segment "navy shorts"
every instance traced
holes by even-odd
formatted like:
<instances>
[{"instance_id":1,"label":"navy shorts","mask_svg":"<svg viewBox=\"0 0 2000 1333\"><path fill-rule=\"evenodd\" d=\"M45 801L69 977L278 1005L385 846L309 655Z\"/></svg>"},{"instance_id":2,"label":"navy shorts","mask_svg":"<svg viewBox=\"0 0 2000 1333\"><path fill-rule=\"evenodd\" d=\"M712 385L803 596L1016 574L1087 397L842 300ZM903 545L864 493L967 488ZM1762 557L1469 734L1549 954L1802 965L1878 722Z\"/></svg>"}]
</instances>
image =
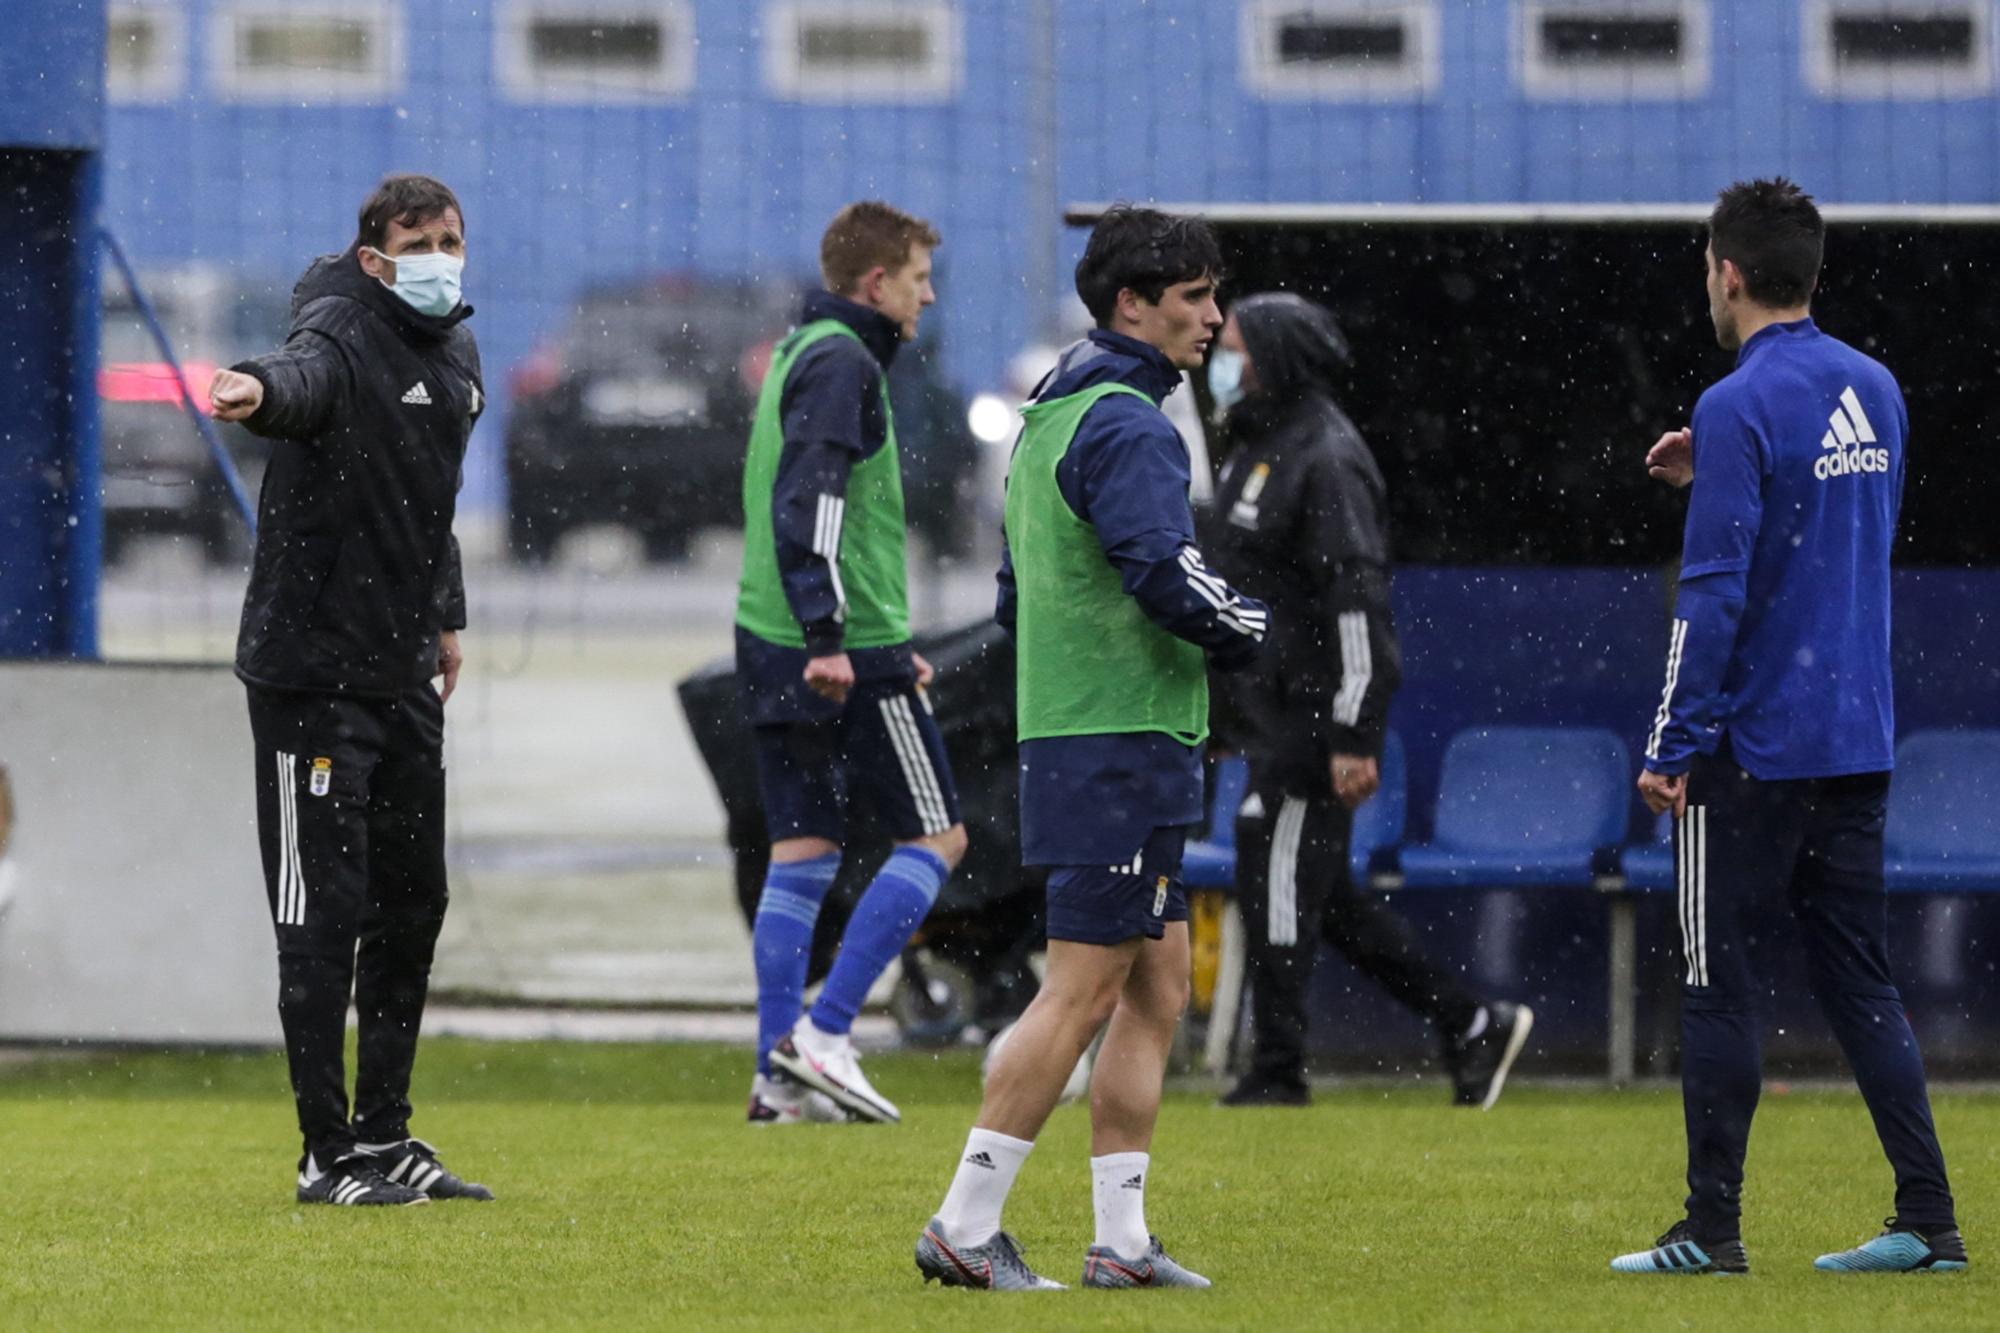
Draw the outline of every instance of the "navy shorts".
<instances>
[{"instance_id":1,"label":"navy shorts","mask_svg":"<svg viewBox=\"0 0 2000 1333\"><path fill-rule=\"evenodd\" d=\"M1056 866L1050 873L1047 886L1049 939L1111 946L1136 937L1162 939L1166 923L1186 921L1189 916L1188 899L1180 877L1188 830L1187 826L1156 827L1132 862L1118 866Z\"/></svg>"},{"instance_id":2,"label":"navy shorts","mask_svg":"<svg viewBox=\"0 0 2000 1333\"><path fill-rule=\"evenodd\" d=\"M893 839L905 841L942 833L960 822L959 802L941 735L922 688L900 682L862 682L854 688L840 714L825 720L778 723L753 727L762 800L771 841L809 836L842 842L849 792L857 787L866 792Z\"/></svg>"}]
</instances>

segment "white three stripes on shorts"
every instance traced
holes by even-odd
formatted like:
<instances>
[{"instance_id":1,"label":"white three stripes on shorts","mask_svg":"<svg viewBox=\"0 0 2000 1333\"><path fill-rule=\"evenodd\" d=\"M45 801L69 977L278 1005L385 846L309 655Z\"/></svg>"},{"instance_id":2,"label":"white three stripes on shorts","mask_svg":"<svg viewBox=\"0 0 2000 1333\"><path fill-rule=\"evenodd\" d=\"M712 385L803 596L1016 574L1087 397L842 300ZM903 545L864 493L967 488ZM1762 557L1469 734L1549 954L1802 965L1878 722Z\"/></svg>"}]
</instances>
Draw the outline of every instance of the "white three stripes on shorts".
<instances>
[{"instance_id":1,"label":"white three stripes on shorts","mask_svg":"<svg viewBox=\"0 0 2000 1333\"><path fill-rule=\"evenodd\" d=\"M1705 806L1689 805L1680 821L1679 835L1675 841L1677 881L1677 900L1687 968L1685 984L1705 986L1709 984L1706 938L1706 843Z\"/></svg>"},{"instance_id":2,"label":"white three stripes on shorts","mask_svg":"<svg viewBox=\"0 0 2000 1333\"><path fill-rule=\"evenodd\" d=\"M283 752L275 752L280 827L279 882L276 911L277 925L303 926L305 922L306 884L303 874L298 835L298 784L296 778L296 755Z\"/></svg>"},{"instance_id":3,"label":"white three stripes on shorts","mask_svg":"<svg viewBox=\"0 0 2000 1333\"><path fill-rule=\"evenodd\" d=\"M887 733L892 741L926 836L942 833L951 828L953 822L921 733L914 719L908 695L898 695L882 699L880 705Z\"/></svg>"}]
</instances>

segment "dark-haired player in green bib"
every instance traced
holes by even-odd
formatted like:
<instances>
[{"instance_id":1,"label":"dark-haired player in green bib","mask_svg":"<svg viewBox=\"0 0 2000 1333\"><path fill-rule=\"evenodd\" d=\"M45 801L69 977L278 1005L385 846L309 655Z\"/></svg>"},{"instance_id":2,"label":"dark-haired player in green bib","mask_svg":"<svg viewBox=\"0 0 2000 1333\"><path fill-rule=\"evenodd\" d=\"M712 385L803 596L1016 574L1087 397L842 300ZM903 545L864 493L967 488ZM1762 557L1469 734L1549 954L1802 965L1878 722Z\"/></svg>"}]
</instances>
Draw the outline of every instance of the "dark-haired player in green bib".
<instances>
[{"instance_id":1,"label":"dark-haired player in green bib","mask_svg":"<svg viewBox=\"0 0 2000 1333\"><path fill-rule=\"evenodd\" d=\"M906 587L905 523L898 447L883 373L934 297L929 276L938 234L926 223L886 204L864 201L841 211L821 242L824 289L806 298L801 326L778 344L759 397L745 464L745 556L737 613L737 665L773 851L753 930L761 1039L747 1118L766 1125L845 1119L896 1122L899 1110L864 1077L848 1033L867 993L925 918L967 846L951 772L924 690L931 668L911 650ZM855 907L831 972L809 1014L800 1012L818 910L840 867L846 796L856 785L868 790L897 844Z\"/></svg>"},{"instance_id":2,"label":"dark-haired player in green bib","mask_svg":"<svg viewBox=\"0 0 2000 1333\"><path fill-rule=\"evenodd\" d=\"M1209 1286L1208 1280L1175 1263L1145 1225L1144 1195L1165 1064L1189 989L1188 909L1179 874L1186 833L1203 815L1202 745L1208 730L1207 670L1247 666L1265 639L1267 610L1210 573L1194 539L1188 448L1159 405L1202 360L1223 322L1216 301L1220 251L1203 223L1121 206L1099 220L1076 272L1077 288L1099 326L1067 351L1031 401L1009 471L998 618L1016 637L1024 860L1048 868L1048 966L1040 992L993 1060L982 1108L942 1207L919 1239L915 1260L923 1275L954 1285L1026 1291L1055 1285L1029 1268L999 1222L1007 1193L1078 1060L1101 1029L1106 1033L1091 1079L1092 1169L1096 1241L1083 1258L1082 1284L1096 1287Z\"/></svg>"}]
</instances>

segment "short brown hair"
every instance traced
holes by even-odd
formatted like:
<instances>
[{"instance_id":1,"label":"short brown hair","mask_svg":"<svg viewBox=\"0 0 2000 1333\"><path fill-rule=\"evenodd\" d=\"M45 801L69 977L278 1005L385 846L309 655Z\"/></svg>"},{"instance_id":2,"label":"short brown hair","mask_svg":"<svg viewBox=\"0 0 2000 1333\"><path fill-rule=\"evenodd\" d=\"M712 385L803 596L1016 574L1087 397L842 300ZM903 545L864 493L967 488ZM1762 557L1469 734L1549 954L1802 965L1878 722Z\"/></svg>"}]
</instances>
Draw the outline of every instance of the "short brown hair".
<instances>
[{"instance_id":1,"label":"short brown hair","mask_svg":"<svg viewBox=\"0 0 2000 1333\"><path fill-rule=\"evenodd\" d=\"M1075 289L1100 328L1109 328L1120 292L1130 288L1148 303L1157 305L1168 287L1206 277L1221 279L1223 263L1219 244L1208 224L1199 218L1176 216L1148 208L1118 202L1097 220L1075 272Z\"/></svg>"},{"instance_id":2,"label":"short brown hair","mask_svg":"<svg viewBox=\"0 0 2000 1333\"><path fill-rule=\"evenodd\" d=\"M1825 226L1813 198L1791 180L1781 177L1737 182L1721 192L1707 227L1717 266L1726 260L1735 262L1744 275L1746 291L1751 300L1767 308L1788 309L1807 303L1816 288L1823 257Z\"/></svg>"},{"instance_id":3,"label":"short brown hair","mask_svg":"<svg viewBox=\"0 0 2000 1333\"><path fill-rule=\"evenodd\" d=\"M463 227L464 212L454 192L435 178L418 174L388 175L363 204L358 216L357 245L380 249L386 238L387 228L391 221L406 227L416 227L441 217L446 210L456 211Z\"/></svg>"},{"instance_id":4,"label":"short brown hair","mask_svg":"<svg viewBox=\"0 0 2000 1333\"><path fill-rule=\"evenodd\" d=\"M879 266L894 271L906 264L915 246L934 249L942 242L939 234L930 223L881 201L862 201L847 206L832 220L823 236L821 250L821 274L825 288L839 296L849 294L866 274Z\"/></svg>"}]
</instances>

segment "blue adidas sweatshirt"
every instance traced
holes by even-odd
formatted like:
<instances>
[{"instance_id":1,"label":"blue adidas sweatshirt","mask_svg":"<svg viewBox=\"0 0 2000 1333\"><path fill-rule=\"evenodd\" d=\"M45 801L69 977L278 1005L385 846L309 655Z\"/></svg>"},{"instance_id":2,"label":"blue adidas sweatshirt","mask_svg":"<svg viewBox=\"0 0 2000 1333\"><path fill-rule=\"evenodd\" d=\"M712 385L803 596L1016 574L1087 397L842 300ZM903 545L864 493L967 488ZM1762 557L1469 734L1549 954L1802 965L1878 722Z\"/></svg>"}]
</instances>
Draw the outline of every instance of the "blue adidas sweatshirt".
<instances>
[{"instance_id":1,"label":"blue adidas sweatshirt","mask_svg":"<svg viewBox=\"0 0 2000 1333\"><path fill-rule=\"evenodd\" d=\"M1645 748L1645 768L1670 775L1686 772L1697 753L1713 754L1726 738L1736 762L1757 779L1771 781L1882 771L1892 768L1894 737L1890 643L1890 562L1903 486L1907 413L1899 387L1884 366L1804 320L1765 327L1742 346L1736 370L1701 396L1692 421L1695 464L1664 695Z\"/></svg>"}]
</instances>

